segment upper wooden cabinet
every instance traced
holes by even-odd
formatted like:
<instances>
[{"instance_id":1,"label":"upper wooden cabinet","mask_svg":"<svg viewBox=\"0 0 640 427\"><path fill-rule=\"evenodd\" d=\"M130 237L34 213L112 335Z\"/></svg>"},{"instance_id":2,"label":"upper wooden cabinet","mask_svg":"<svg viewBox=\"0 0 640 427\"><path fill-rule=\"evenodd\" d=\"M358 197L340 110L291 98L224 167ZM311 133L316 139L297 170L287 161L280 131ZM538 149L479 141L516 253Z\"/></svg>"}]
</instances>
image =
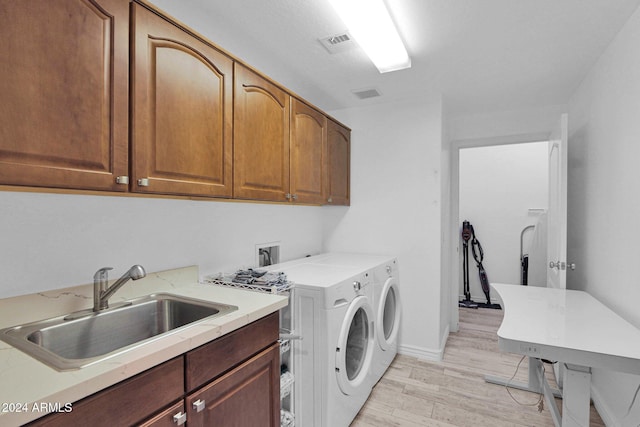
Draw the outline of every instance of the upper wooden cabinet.
<instances>
[{"instance_id":1,"label":"upper wooden cabinet","mask_svg":"<svg viewBox=\"0 0 640 427\"><path fill-rule=\"evenodd\" d=\"M0 40L0 93L3 100L0 107L0 184L126 191L128 186L116 184L116 176L126 176L128 168L128 106L129 0L58 0L54 1L0 1Z\"/></svg>"},{"instance_id":2,"label":"upper wooden cabinet","mask_svg":"<svg viewBox=\"0 0 640 427\"><path fill-rule=\"evenodd\" d=\"M231 197L232 193L232 156L233 60L149 10L135 3L132 6L132 130L132 191L141 192Z\"/></svg>"},{"instance_id":3,"label":"upper wooden cabinet","mask_svg":"<svg viewBox=\"0 0 640 427\"><path fill-rule=\"evenodd\" d=\"M289 201L322 205L324 198L326 180L324 162L326 157L327 119L323 114L293 97L261 76L236 62L235 71L234 136L234 197L239 198L276 201Z\"/></svg>"},{"instance_id":4,"label":"upper wooden cabinet","mask_svg":"<svg viewBox=\"0 0 640 427\"><path fill-rule=\"evenodd\" d=\"M290 97L286 92L240 64L236 63L235 68L234 137L234 197L238 198L281 201L286 201L289 193L289 160L290 152L289 143Z\"/></svg>"},{"instance_id":5,"label":"upper wooden cabinet","mask_svg":"<svg viewBox=\"0 0 640 427\"><path fill-rule=\"evenodd\" d=\"M0 97L0 184L91 190L120 191L189 196L218 197L316 204L349 204L349 132L316 109L290 95L285 89L244 65L189 28L167 16L145 0L0 0L0 38Z\"/></svg>"},{"instance_id":6,"label":"upper wooden cabinet","mask_svg":"<svg viewBox=\"0 0 640 427\"><path fill-rule=\"evenodd\" d=\"M322 204L325 198L326 172L325 164L327 148L327 118L321 113L293 97L291 102L290 159L290 169L291 197L293 201L305 203Z\"/></svg>"},{"instance_id":7,"label":"upper wooden cabinet","mask_svg":"<svg viewBox=\"0 0 640 427\"><path fill-rule=\"evenodd\" d=\"M332 120L328 120L328 135L327 175L327 190L326 203L336 205L350 205L350 130Z\"/></svg>"}]
</instances>

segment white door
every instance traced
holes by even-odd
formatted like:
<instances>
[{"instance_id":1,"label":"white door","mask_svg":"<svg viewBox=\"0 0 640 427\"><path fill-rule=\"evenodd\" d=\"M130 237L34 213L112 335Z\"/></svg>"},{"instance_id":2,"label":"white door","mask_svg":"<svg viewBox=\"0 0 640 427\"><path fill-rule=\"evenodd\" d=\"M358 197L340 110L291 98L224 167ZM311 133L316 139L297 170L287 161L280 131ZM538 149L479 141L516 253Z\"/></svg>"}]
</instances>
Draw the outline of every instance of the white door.
<instances>
[{"instance_id":1,"label":"white door","mask_svg":"<svg viewBox=\"0 0 640 427\"><path fill-rule=\"evenodd\" d=\"M568 119L567 114L563 114L550 136L549 145L549 196L547 238L547 287L566 289L567 245L567 173Z\"/></svg>"}]
</instances>

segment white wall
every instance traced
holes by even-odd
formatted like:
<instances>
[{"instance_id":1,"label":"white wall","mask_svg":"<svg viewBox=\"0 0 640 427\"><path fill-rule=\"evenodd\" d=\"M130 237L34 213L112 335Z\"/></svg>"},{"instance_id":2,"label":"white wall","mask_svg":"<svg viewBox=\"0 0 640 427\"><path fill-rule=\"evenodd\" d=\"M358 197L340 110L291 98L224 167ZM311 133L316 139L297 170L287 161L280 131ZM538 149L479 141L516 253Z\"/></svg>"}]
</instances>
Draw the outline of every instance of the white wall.
<instances>
[{"instance_id":1,"label":"white wall","mask_svg":"<svg viewBox=\"0 0 640 427\"><path fill-rule=\"evenodd\" d=\"M450 140L455 142L455 145L462 145L459 141L470 140L477 140L488 139L491 144L540 141L545 139L558 121L561 114L566 112L566 105L553 105L545 107L515 109L508 111L489 112L463 115L452 117L448 119L449 136ZM487 143L483 145L491 145Z\"/></svg>"},{"instance_id":2,"label":"white wall","mask_svg":"<svg viewBox=\"0 0 640 427\"><path fill-rule=\"evenodd\" d=\"M640 159L640 48L640 8L629 20L581 84L569 103L568 250L569 260L577 264L577 271L567 273L568 287L587 291L631 323L640 328L640 283L637 266L640 258L639 239L635 231L640 212L638 159ZM640 398L630 414L625 417L629 404L640 381L640 377L594 370L592 387L598 410L607 424L613 426L637 426L640 419Z\"/></svg>"},{"instance_id":3,"label":"white wall","mask_svg":"<svg viewBox=\"0 0 640 427\"><path fill-rule=\"evenodd\" d=\"M313 207L214 201L200 201L130 197L0 192L0 298L81 284L90 283L96 270L104 266L114 266L113 277L117 277L134 264L142 264L149 272L191 265L199 265L202 274L230 271L238 267L255 265L255 245L266 242L281 241L281 261L321 252L322 245L322 229L321 208Z\"/></svg>"},{"instance_id":4,"label":"white wall","mask_svg":"<svg viewBox=\"0 0 640 427\"><path fill-rule=\"evenodd\" d=\"M543 142L468 148L460 149L459 172L459 214L458 227L462 226L462 221L468 220L473 226L484 251L484 266L491 282L520 284L521 279L520 254L520 235L525 226L536 224L537 216L529 213L530 208L547 208L548 200L548 178L547 143ZM472 299L477 302L486 302L486 298L482 290L478 276L478 271L472 253L470 240L469 245L469 285ZM463 295L463 280L460 276L459 295Z\"/></svg>"},{"instance_id":5,"label":"white wall","mask_svg":"<svg viewBox=\"0 0 640 427\"><path fill-rule=\"evenodd\" d=\"M440 264L441 166L442 112L440 95L427 99L335 111L331 114L352 127L351 208L325 207L325 249L333 251L349 251L397 255L400 265L400 290L403 307L401 335L401 352L425 358L437 359L441 357L440 326Z\"/></svg>"}]
</instances>

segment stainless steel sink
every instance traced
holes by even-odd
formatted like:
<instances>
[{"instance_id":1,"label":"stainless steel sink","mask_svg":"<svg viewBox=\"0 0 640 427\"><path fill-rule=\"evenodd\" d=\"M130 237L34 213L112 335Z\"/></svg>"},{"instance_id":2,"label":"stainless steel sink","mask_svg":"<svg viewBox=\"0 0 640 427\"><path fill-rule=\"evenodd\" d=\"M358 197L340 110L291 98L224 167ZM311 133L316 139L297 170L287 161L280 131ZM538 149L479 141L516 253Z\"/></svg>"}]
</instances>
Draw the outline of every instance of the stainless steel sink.
<instances>
[{"instance_id":1,"label":"stainless steel sink","mask_svg":"<svg viewBox=\"0 0 640 427\"><path fill-rule=\"evenodd\" d=\"M63 316L0 330L0 339L58 370L66 370L77 369L119 354L180 329L200 320L218 317L236 310L237 307L167 294L156 294L130 301L132 303L124 307L109 309L66 321Z\"/></svg>"}]
</instances>

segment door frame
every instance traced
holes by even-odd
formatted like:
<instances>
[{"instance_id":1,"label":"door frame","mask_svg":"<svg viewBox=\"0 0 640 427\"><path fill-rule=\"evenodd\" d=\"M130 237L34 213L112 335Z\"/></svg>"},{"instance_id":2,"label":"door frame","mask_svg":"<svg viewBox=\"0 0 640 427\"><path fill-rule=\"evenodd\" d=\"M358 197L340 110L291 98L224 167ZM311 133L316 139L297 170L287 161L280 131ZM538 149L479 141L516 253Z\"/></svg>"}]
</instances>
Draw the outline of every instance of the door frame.
<instances>
[{"instance_id":1,"label":"door frame","mask_svg":"<svg viewBox=\"0 0 640 427\"><path fill-rule=\"evenodd\" d=\"M461 248L459 234L460 227L458 223L459 213L459 198L460 192L459 171L460 149L539 142L549 140L552 132L539 132L483 138L450 141L450 169L451 177L450 200L451 208L450 213L451 217L450 226L448 231L451 244L449 260L450 282L450 332L457 332L459 328L459 309L458 305L459 297L458 288L462 273L460 252Z\"/></svg>"}]
</instances>

